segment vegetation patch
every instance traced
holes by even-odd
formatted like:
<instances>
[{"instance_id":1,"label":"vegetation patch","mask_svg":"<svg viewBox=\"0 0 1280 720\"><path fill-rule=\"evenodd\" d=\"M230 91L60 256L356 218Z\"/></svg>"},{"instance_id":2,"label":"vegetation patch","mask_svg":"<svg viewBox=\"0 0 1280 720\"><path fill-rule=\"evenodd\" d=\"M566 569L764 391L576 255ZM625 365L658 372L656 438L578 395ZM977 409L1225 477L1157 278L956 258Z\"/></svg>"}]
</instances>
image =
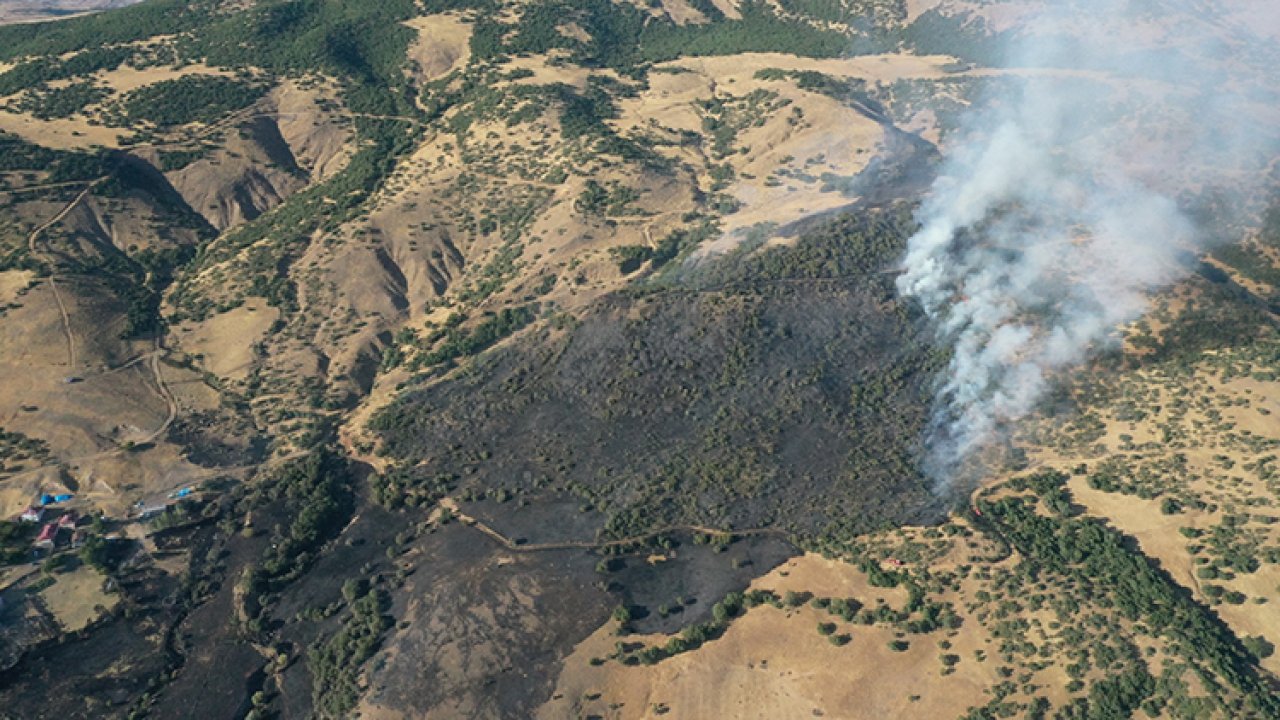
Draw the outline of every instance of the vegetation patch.
<instances>
[{"instance_id":1,"label":"vegetation patch","mask_svg":"<svg viewBox=\"0 0 1280 720\"><path fill-rule=\"evenodd\" d=\"M67 118L80 113L89 106L99 102L109 96L110 92L92 82L83 81L73 83L56 89L32 90L25 92L15 104L14 110L31 114L38 119L47 120L59 118Z\"/></svg>"},{"instance_id":2,"label":"vegetation patch","mask_svg":"<svg viewBox=\"0 0 1280 720\"><path fill-rule=\"evenodd\" d=\"M197 122L208 124L221 118L227 114L250 106L264 94L266 88L262 83L236 78L207 75L189 75L177 79L164 81L143 87L128 94L119 101L117 117L113 121L116 125L123 126L144 122L165 128Z\"/></svg>"},{"instance_id":3,"label":"vegetation patch","mask_svg":"<svg viewBox=\"0 0 1280 720\"><path fill-rule=\"evenodd\" d=\"M349 717L359 700L361 692L359 680L361 665L378 650L381 637L392 625L392 621L383 613L389 601L385 592L371 586L364 580L351 579L343 586L343 595L350 607L350 614L344 619L341 629L331 637L318 643L307 652L307 664L312 676L313 695L312 700L317 717L338 719Z\"/></svg>"},{"instance_id":4,"label":"vegetation patch","mask_svg":"<svg viewBox=\"0 0 1280 720\"><path fill-rule=\"evenodd\" d=\"M354 508L353 492L345 461L321 447L304 458L282 466L274 472L243 501L246 512L280 517L284 521L270 529L272 540L260 562L246 566L238 584L238 614L245 630L252 637L264 637L268 629L266 610L272 594L295 580L308 569L323 545L337 534L350 518ZM249 532L256 532L251 522Z\"/></svg>"},{"instance_id":5,"label":"vegetation patch","mask_svg":"<svg viewBox=\"0 0 1280 720\"><path fill-rule=\"evenodd\" d=\"M1169 641L1180 655L1214 673L1240 692L1246 704L1240 709L1266 717L1280 713L1280 705L1257 669L1255 656L1218 619L1142 555L1128 548L1125 538L1096 519L1072 517L1059 511L1043 514L1034 509L1041 497L1054 497L1064 476L1044 476L1045 482L1032 484L1041 496L1018 496L978 502L983 515L978 527L986 527L1013 547L1025 561L1019 569L1022 574L1046 573L1055 576L1055 586L1068 587L1095 603L1101 603L1130 622L1140 623L1146 632ZM1077 699L1060 717L1124 716L1142 707L1157 715L1164 709L1166 699L1156 694L1157 684L1139 661L1122 672L1111 666L1112 674L1093 685L1088 698Z\"/></svg>"}]
</instances>

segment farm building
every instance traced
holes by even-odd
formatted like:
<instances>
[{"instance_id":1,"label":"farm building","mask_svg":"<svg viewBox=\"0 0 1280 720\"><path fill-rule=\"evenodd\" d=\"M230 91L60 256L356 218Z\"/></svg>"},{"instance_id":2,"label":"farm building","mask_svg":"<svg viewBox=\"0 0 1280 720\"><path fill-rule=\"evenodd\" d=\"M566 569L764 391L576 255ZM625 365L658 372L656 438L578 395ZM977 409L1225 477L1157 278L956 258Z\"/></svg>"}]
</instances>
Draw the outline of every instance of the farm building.
<instances>
[{"instance_id":1,"label":"farm building","mask_svg":"<svg viewBox=\"0 0 1280 720\"><path fill-rule=\"evenodd\" d=\"M139 512L139 519L146 520L157 516L167 511L170 506L163 504L162 504L143 507Z\"/></svg>"},{"instance_id":2,"label":"farm building","mask_svg":"<svg viewBox=\"0 0 1280 720\"><path fill-rule=\"evenodd\" d=\"M41 530L35 541L35 547L43 549L49 549L53 548L57 538L59 527L57 523L51 522L44 525Z\"/></svg>"}]
</instances>

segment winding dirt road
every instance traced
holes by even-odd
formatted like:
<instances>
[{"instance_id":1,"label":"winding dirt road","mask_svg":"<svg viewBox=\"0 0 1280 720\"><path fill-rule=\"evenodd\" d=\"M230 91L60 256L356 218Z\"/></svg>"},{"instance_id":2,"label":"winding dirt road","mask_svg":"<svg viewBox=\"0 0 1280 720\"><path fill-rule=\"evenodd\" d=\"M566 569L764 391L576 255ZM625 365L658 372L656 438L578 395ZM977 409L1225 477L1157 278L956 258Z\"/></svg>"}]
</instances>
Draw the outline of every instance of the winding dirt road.
<instances>
[{"instance_id":1,"label":"winding dirt road","mask_svg":"<svg viewBox=\"0 0 1280 720\"><path fill-rule=\"evenodd\" d=\"M631 545L671 533L684 532L694 532L709 535L749 536L758 535L774 535L786 538L787 532L777 528L752 528L740 530L727 530L691 524L673 525L639 535L620 539L604 541L568 541L545 543L522 543L516 542L482 521L460 511L456 502L451 498L443 498L440 503L441 507L446 508L454 518L494 540L510 551L524 553L544 552L575 549L596 550Z\"/></svg>"},{"instance_id":2,"label":"winding dirt road","mask_svg":"<svg viewBox=\"0 0 1280 720\"><path fill-rule=\"evenodd\" d=\"M160 426L145 439L144 443L155 442L168 430L177 417L178 407L176 400L171 390L165 382L161 366L161 360L165 352L163 345L163 334L156 338L156 350L150 355L149 366L153 374L156 392L166 404L167 410L167 417Z\"/></svg>"},{"instance_id":3,"label":"winding dirt road","mask_svg":"<svg viewBox=\"0 0 1280 720\"><path fill-rule=\"evenodd\" d=\"M177 417L178 407L176 399L164 378L160 360L166 352L162 334L155 339L155 346L152 352L136 357L121 365L104 372L104 374L118 371L146 361L153 377L155 392L165 404L167 415L163 422L144 439L144 443L155 442L169 429ZM32 256L39 258L52 268L54 264L51 254L41 248L40 239L48 230L63 220L88 197L92 190L108 178L100 177L91 181L53 217L31 231L27 239L28 249ZM72 372L78 367L79 361L76 337L71 325L69 310L59 287L57 273L51 272L47 278L60 314L67 347L67 366ZM65 462L73 463L102 458L121 452L118 448L72 459ZM23 475L44 470L48 465L18 474Z\"/></svg>"},{"instance_id":4,"label":"winding dirt road","mask_svg":"<svg viewBox=\"0 0 1280 720\"><path fill-rule=\"evenodd\" d=\"M92 181L52 218L32 231L28 237L28 250L34 256L40 257L52 267L52 262L49 253L41 251L38 246L39 239L47 230L63 220L88 196L95 187L107 178L101 177ZM61 315L68 353L67 365L73 370L77 365L77 350L75 337L70 324L69 312L58 286L56 273L51 272L48 279Z\"/></svg>"}]
</instances>

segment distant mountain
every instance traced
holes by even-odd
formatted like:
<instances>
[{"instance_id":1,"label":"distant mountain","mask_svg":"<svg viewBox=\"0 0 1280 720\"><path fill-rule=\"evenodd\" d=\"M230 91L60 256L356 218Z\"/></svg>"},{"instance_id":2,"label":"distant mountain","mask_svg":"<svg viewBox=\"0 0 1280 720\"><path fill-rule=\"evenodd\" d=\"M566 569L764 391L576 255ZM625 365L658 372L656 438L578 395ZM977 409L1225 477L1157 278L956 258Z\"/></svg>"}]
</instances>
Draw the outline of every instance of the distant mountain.
<instances>
[{"instance_id":1,"label":"distant mountain","mask_svg":"<svg viewBox=\"0 0 1280 720\"><path fill-rule=\"evenodd\" d=\"M80 14L118 8L134 4L141 0L0 0L0 24L31 22L62 18Z\"/></svg>"}]
</instances>

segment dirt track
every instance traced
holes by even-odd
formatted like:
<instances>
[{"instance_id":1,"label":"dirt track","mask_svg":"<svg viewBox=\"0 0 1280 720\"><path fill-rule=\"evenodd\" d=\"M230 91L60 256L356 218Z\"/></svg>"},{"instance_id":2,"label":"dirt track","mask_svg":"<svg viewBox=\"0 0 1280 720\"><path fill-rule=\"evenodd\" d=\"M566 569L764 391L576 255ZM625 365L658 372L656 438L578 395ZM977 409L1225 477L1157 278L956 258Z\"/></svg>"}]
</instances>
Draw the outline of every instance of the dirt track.
<instances>
[{"instance_id":1,"label":"dirt track","mask_svg":"<svg viewBox=\"0 0 1280 720\"><path fill-rule=\"evenodd\" d=\"M604 541L569 541L542 543L518 543L487 524L459 510L455 501L450 498L446 498L441 501L441 505L449 510L452 515L465 525L479 531L497 542L509 551L525 553L548 552L575 549L594 550L631 545L665 535L676 533L699 533L715 536L747 536L770 535L786 538L787 533L779 528L752 528L741 530L728 530L690 524L670 526L639 535L620 539Z\"/></svg>"},{"instance_id":2,"label":"dirt track","mask_svg":"<svg viewBox=\"0 0 1280 720\"><path fill-rule=\"evenodd\" d=\"M92 181L71 201L52 218L32 231L28 237L28 250L34 256L42 256L48 262L48 254L40 251L37 244L40 236L50 228L60 222L85 199L98 184L104 181L106 177L100 177ZM77 351L75 337L71 327L69 314L64 300L58 287L56 274L51 272L49 276L49 282L60 312L68 349L67 366L74 370L77 365Z\"/></svg>"}]
</instances>

